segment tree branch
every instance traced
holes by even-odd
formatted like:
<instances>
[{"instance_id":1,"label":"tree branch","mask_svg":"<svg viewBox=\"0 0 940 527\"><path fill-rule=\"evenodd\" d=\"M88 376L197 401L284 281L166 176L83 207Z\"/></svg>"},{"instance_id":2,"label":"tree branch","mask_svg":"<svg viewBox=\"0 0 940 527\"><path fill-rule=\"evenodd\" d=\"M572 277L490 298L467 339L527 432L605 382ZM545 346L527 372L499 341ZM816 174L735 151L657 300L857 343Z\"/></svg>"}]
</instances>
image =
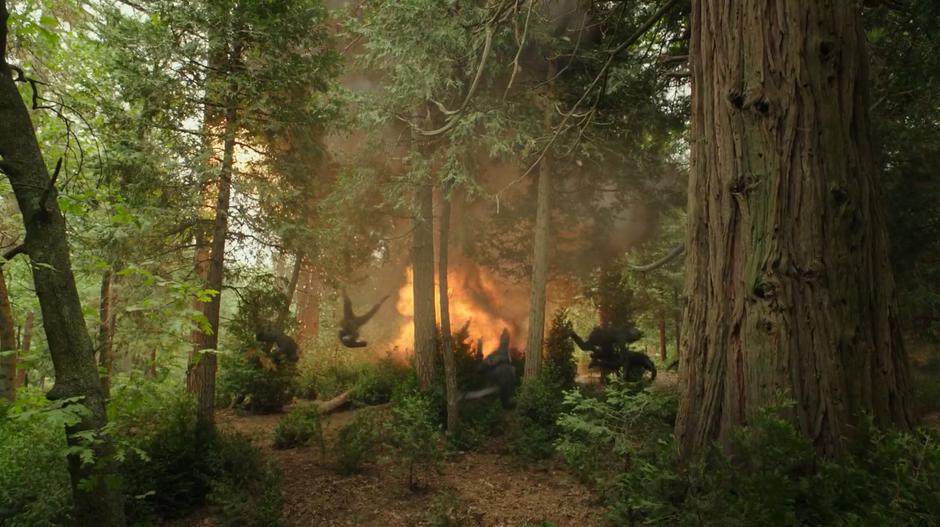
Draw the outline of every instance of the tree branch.
<instances>
[{"instance_id":1,"label":"tree branch","mask_svg":"<svg viewBox=\"0 0 940 527\"><path fill-rule=\"evenodd\" d=\"M631 270L639 272L644 272L657 269L669 263L683 253L685 248L683 244L681 244L674 248L661 259L645 265L633 266L635 265L627 265Z\"/></svg>"},{"instance_id":2,"label":"tree branch","mask_svg":"<svg viewBox=\"0 0 940 527\"><path fill-rule=\"evenodd\" d=\"M2 256L2 261L0 261L0 268L7 262L11 260L18 255L25 253L26 248L25 244L20 244L5 252Z\"/></svg>"}]
</instances>

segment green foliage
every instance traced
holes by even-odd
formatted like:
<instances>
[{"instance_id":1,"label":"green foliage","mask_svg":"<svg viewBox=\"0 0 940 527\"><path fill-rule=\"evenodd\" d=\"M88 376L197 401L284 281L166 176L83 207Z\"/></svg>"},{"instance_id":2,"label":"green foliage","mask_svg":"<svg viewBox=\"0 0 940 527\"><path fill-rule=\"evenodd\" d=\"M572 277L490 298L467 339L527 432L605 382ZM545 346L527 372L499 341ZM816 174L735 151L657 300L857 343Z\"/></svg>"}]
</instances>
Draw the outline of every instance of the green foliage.
<instances>
[{"instance_id":1,"label":"green foliage","mask_svg":"<svg viewBox=\"0 0 940 527\"><path fill-rule=\"evenodd\" d=\"M390 356L388 356L373 364L366 364L359 370L355 385L352 400L364 405L375 405L389 402L396 387L406 378L410 371L409 367Z\"/></svg>"},{"instance_id":2,"label":"green foliage","mask_svg":"<svg viewBox=\"0 0 940 527\"><path fill-rule=\"evenodd\" d=\"M533 461L550 457L554 451L554 444L559 432L556 422L562 410L564 392L558 379L548 371L543 371L537 378L524 382L517 395L511 438L511 448L515 456L525 461Z\"/></svg>"},{"instance_id":3,"label":"green foliage","mask_svg":"<svg viewBox=\"0 0 940 527\"><path fill-rule=\"evenodd\" d=\"M506 412L497 396L464 401L460 405L460 419L457 431L453 436L449 437L451 444L460 449L467 450L473 450L482 445L487 438L498 436L506 430Z\"/></svg>"},{"instance_id":4,"label":"green foliage","mask_svg":"<svg viewBox=\"0 0 940 527\"><path fill-rule=\"evenodd\" d=\"M678 404L678 397L673 393L641 390L638 384L626 382L614 375L604 392L596 396L586 395L578 391L567 392L564 397L564 411L556 421L561 433L555 447L573 471L582 478L602 483L615 475L629 463L631 454L638 444L657 444L670 438Z\"/></svg>"},{"instance_id":5,"label":"green foliage","mask_svg":"<svg viewBox=\"0 0 940 527\"><path fill-rule=\"evenodd\" d=\"M377 416L367 410L358 412L353 420L338 431L334 448L337 465L341 472L348 474L358 472L363 464L375 460L381 434L381 428Z\"/></svg>"},{"instance_id":6,"label":"green foliage","mask_svg":"<svg viewBox=\"0 0 940 527\"><path fill-rule=\"evenodd\" d=\"M305 445L312 439L316 440L322 451L325 447L322 431L320 413L315 405L304 405L293 409L283 418L279 421L274 431L274 447L281 449L294 448Z\"/></svg>"},{"instance_id":7,"label":"green foliage","mask_svg":"<svg viewBox=\"0 0 940 527\"><path fill-rule=\"evenodd\" d=\"M298 392L303 398L313 399L317 398L327 400L355 387L360 375L361 365L345 357L331 357L313 350L302 357L298 365Z\"/></svg>"},{"instance_id":8,"label":"green foliage","mask_svg":"<svg viewBox=\"0 0 940 527\"><path fill-rule=\"evenodd\" d=\"M392 408L392 417L389 423L389 438L391 443L397 450L399 459L407 475L408 488L414 490L418 484L416 470L423 466L435 467L442 455L440 444L442 439L438 424L432 411L433 406L428 398L420 394L414 394L400 398Z\"/></svg>"},{"instance_id":9,"label":"green foliage","mask_svg":"<svg viewBox=\"0 0 940 527\"><path fill-rule=\"evenodd\" d=\"M285 331L290 328L274 327L281 316L288 308L286 295L272 276L254 276L250 285L241 291L238 309L228 324L227 342L236 352L223 352L220 356L220 370L218 384L219 399L223 402L230 402L253 413L267 413L279 411L293 398L296 367L289 363L278 363L256 339L256 333L259 329L268 328Z\"/></svg>"},{"instance_id":10,"label":"green foliage","mask_svg":"<svg viewBox=\"0 0 940 527\"><path fill-rule=\"evenodd\" d=\"M280 476L274 465L264 461L260 450L253 446L246 437L238 434L223 434L215 436L210 461L215 473L207 500L215 515L220 527L279 527L284 525L282 517L283 498L281 494Z\"/></svg>"},{"instance_id":11,"label":"green foliage","mask_svg":"<svg viewBox=\"0 0 940 527\"><path fill-rule=\"evenodd\" d=\"M65 435L61 420L50 414L57 411L39 392L21 390L16 402L12 406L0 401L0 524L12 527L40 527L60 525L66 522L65 516L71 504L70 484L64 457L66 448Z\"/></svg>"},{"instance_id":12,"label":"green foliage","mask_svg":"<svg viewBox=\"0 0 940 527\"><path fill-rule=\"evenodd\" d=\"M561 309L554 315L545 345L546 353L544 367L549 378L553 379L561 389L568 390L574 388L577 371L577 365L574 359L574 344L569 336L573 328L566 309Z\"/></svg>"},{"instance_id":13,"label":"green foliage","mask_svg":"<svg viewBox=\"0 0 940 527\"><path fill-rule=\"evenodd\" d=\"M800 435L782 416L786 409L770 408L757 415L748 426L735 430L726 454L716 447L691 462L679 464L671 429L676 407L676 395L633 390L630 384L616 381L602 398L591 398L572 391L566 395L566 411L558 421L562 431L557 448L574 472L597 486L608 505L611 522L617 525L737 526L764 525L841 525L850 526L907 525L936 525L940 503L940 442L925 432L884 434L870 428L865 439L850 453L834 462L818 459L811 443Z\"/></svg>"},{"instance_id":14,"label":"green foliage","mask_svg":"<svg viewBox=\"0 0 940 527\"><path fill-rule=\"evenodd\" d=\"M478 517L471 508L466 505L458 494L450 490L443 490L435 495L428 510L427 517L427 524L431 527L462 527L470 525L476 525L480 522Z\"/></svg>"},{"instance_id":15,"label":"green foliage","mask_svg":"<svg viewBox=\"0 0 940 527\"><path fill-rule=\"evenodd\" d=\"M920 415L940 411L940 353L932 350L928 354L925 363L912 366L912 377L914 385L916 411Z\"/></svg>"},{"instance_id":16,"label":"green foliage","mask_svg":"<svg viewBox=\"0 0 940 527\"><path fill-rule=\"evenodd\" d=\"M160 396L133 409L131 405L124 405L114 411L119 444L127 445L130 452L120 469L127 498L126 505L129 520L139 523L184 516L208 503L216 509L220 521L225 525L276 525L280 516L279 487L271 487L277 477L263 464L260 453L246 437L235 434L202 432L196 425L194 400L187 394L178 391L173 395ZM240 518L259 518L253 523L238 523ZM162 393L158 388L150 393ZM264 523L264 518L273 523Z\"/></svg>"}]
</instances>

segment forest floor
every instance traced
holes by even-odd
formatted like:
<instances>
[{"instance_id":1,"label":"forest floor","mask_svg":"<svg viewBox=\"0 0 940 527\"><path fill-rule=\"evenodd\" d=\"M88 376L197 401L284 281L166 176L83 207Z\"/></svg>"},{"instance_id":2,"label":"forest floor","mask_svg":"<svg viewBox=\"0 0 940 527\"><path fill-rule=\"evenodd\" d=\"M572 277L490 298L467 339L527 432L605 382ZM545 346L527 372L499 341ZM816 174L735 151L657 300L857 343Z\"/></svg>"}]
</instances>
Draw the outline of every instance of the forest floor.
<instances>
[{"instance_id":1,"label":"forest floor","mask_svg":"<svg viewBox=\"0 0 940 527\"><path fill-rule=\"evenodd\" d=\"M495 438L476 451L449 453L438 470L421 473L421 490L408 491L403 472L391 456L380 456L377 462L365 465L361 473L346 475L339 472L330 458L329 448L335 444L337 432L361 411L387 411L387 406L340 411L323 417L323 427L328 457L323 456L318 445L280 451L273 447L273 430L286 413L266 415L240 415L230 410L222 410L216 416L221 427L247 434L266 456L280 466L285 518L288 527L400 527L457 524L440 522L442 517L460 520L460 525L483 527L539 527L544 524L556 527L590 527L604 525L604 508L597 496L565 470L559 461L551 460L526 466L514 460L503 438ZM167 527L212 527L216 524L204 510L199 514L166 524ZM675 390L675 372L662 371L656 381L653 389Z\"/></svg>"}]
</instances>

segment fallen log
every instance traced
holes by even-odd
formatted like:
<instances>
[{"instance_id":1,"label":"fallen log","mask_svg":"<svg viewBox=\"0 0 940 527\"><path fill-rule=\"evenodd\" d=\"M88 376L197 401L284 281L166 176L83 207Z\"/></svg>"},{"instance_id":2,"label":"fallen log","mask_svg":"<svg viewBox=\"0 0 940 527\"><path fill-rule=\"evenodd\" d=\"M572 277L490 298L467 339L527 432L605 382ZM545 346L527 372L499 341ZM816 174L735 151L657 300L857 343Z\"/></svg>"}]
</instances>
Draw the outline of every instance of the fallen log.
<instances>
[{"instance_id":1,"label":"fallen log","mask_svg":"<svg viewBox=\"0 0 940 527\"><path fill-rule=\"evenodd\" d=\"M324 401L316 401L314 402L320 414L323 415L330 413L337 410L347 404L351 397L353 390L348 390L331 399Z\"/></svg>"}]
</instances>

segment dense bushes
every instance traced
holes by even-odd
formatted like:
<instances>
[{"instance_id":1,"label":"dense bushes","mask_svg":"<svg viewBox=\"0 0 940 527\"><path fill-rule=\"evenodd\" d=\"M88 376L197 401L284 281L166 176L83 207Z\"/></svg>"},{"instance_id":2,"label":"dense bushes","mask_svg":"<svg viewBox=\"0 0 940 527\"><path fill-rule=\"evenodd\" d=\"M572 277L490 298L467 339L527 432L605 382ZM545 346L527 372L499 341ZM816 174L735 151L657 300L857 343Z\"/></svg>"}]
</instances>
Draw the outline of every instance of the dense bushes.
<instances>
[{"instance_id":1,"label":"dense bushes","mask_svg":"<svg viewBox=\"0 0 940 527\"><path fill-rule=\"evenodd\" d=\"M324 440L322 433L320 414L316 406L308 404L293 409L283 418L279 421L274 431L274 447L281 449L294 448L306 445L312 439L318 443L322 451L325 447Z\"/></svg>"},{"instance_id":2,"label":"dense bushes","mask_svg":"<svg viewBox=\"0 0 940 527\"><path fill-rule=\"evenodd\" d=\"M41 393L21 391L15 405L9 405L0 400L0 525L15 527L44 527L64 524L71 501L69 478L64 461L66 445L62 419L69 417L61 413L67 411L47 401Z\"/></svg>"},{"instance_id":3,"label":"dense bushes","mask_svg":"<svg viewBox=\"0 0 940 527\"><path fill-rule=\"evenodd\" d=\"M406 474L409 489L415 489L418 484L418 471L422 468L435 467L441 456L440 442L442 438L433 414L431 402L420 393L402 397L392 409L392 416L389 426L390 443L397 449L397 456Z\"/></svg>"},{"instance_id":4,"label":"dense bushes","mask_svg":"<svg viewBox=\"0 0 940 527\"><path fill-rule=\"evenodd\" d=\"M347 474L358 472L363 464L375 459L381 436L381 426L377 416L368 411L360 411L351 422L340 429L337 435L335 446L335 457L337 465L340 471Z\"/></svg>"},{"instance_id":5,"label":"dense bushes","mask_svg":"<svg viewBox=\"0 0 940 527\"><path fill-rule=\"evenodd\" d=\"M517 395L515 412L512 418L512 431L510 439L511 448L515 456L526 461L533 461L550 457L554 451L554 444L559 432L556 422L561 414L564 393L559 380L551 374L549 370L545 370L535 379L523 384Z\"/></svg>"},{"instance_id":6,"label":"dense bushes","mask_svg":"<svg viewBox=\"0 0 940 527\"><path fill-rule=\"evenodd\" d=\"M681 465L677 462L671 426L675 415L676 395L638 391L630 383L614 382L601 398L592 398L570 391L565 400L567 411L560 417L561 437L557 443L558 450L575 472L596 485L608 503L612 522L618 525L711 525L734 526L767 525L936 525L940 514L940 443L926 433L880 433L872 429L851 454L835 462L818 459L811 444L773 409L765 410L747 426L735 431L727 455L715 448L697 461Z\"/></svg>"}]
</instances>

